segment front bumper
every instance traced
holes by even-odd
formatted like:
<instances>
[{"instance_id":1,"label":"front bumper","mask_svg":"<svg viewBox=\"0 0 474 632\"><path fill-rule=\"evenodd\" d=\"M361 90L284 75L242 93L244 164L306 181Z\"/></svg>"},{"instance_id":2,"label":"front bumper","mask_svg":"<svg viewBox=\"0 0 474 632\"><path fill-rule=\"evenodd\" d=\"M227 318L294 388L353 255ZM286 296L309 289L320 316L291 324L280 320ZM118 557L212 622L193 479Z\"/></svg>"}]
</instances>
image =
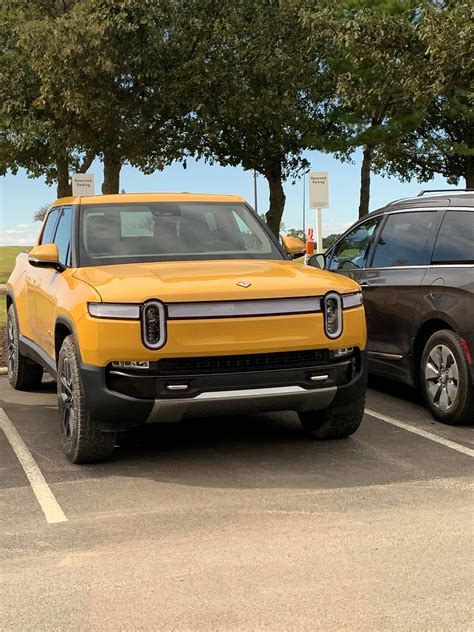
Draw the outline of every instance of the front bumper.
<instances>
[{"instance_id":1,"label":"front bumper","mask_svg":"<svg viewBox=\"0 0 474 632\"><path fill-rule=\"evenodd\" d=\"M119 431L146 423L178 421L184 418L244 414L284 410L299 411L320 410L332 406L343 406L355 400L365 391L367 370L365 352L357 351L351 358L308 366L267 370L166 376L114 371L106 368L84 365L80 369L83 388L87 406L97 428L106 431ZM186 394L179 390L169 390L168 386L177 386L187 384Z\"/></svg>"}]
</instances>

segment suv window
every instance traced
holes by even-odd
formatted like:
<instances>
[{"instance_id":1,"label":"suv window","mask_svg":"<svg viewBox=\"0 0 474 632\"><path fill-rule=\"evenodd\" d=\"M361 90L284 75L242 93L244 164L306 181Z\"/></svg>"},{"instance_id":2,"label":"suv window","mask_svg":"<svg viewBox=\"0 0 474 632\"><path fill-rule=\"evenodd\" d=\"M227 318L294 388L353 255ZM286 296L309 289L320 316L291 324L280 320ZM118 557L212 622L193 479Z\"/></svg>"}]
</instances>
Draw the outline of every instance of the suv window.
<instances>
[{"instance_id":1,"label":"suv window","mask_svg":"<svg viewBox=\"0 0 474 632\"><path fill-rule=\"evenodd\" d=\"M53 238L58 216L59 210L57 208L50 211L47 217L43 231L41 237L40 244L48 244L53 243Z\"/></svg>"},{"instance_id":2,"label":"suv window","mask_svg":"<svg viewBox=\"0 0 474 632\"><path fill-rule=\"evenodd\" d=\"M387 220L377 241L376 248L371 267L377 268L403 266L422 265L428 265L430 261L437 225L438 227L437 212L422 212L394 213L388 216Z\"/></svg>"},{"instance_id":3,"label":"suv window","mask_svg":"<svg viewBox=\"0 0 474 632\"><path fill-rule=\"evenodd\" d=\"M379 218L374 218L360 225L346 235L336 246L332 253L329 265L330 270L361 268L365 266L366 259L368 252Z\"/></svg>"},{"instance_id":4,"label":"suv window","mask_svg":"<svg viewBox=\"0 0 474 632\"><path fill-rule=\"evenodd\" d=\"M59 254L59 261L65 265L70 265L70 249L72 225L72 207L62 207L58 227L54 238L54 242L57 246Z\"/></svg>"},{"instance_id":5,"label":"suv window","mask_svg":"<svg viewBox=\"0 0 474 632\"><path fill-rule=\"evenodd\" d=\"M474 263L474 212L468 211L447 211L443 220L437 239L432 258L432 263L442 263L463 262Z\"/></svg>"}]
</instances>

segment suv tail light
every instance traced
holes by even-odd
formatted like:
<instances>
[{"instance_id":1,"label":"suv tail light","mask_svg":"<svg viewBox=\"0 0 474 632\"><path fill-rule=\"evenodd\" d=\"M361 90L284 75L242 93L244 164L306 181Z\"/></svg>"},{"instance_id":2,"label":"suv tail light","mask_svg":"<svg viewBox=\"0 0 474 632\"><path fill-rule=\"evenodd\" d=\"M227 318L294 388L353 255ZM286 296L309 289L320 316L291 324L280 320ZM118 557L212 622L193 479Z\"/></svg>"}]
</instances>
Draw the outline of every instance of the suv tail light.
<instances>
[{"instance_id":1,"label":"suv tail light","mask_svg":"<svg viewBox=\"0 0 474 632\"><path fill-rule=\"evenodd\" d=\"M326 336L331 339L337 338L341 335L343 327L343 317L341 296L335 292L329 292L323 297L324 323Z\"/></svg>"},{"instance_id":2,"label":"suv tail light","mask_svg":"<svg viewBox=\"0 0 474 632\"><path fill-rule=\"evenodd\" d=\"M158 349L165 345L166 339L166 312L163 303L156 301L150 301L144 304L141 317L142 323L142 336L144 345L150 349Z\"/></svg>"}]
</instances>

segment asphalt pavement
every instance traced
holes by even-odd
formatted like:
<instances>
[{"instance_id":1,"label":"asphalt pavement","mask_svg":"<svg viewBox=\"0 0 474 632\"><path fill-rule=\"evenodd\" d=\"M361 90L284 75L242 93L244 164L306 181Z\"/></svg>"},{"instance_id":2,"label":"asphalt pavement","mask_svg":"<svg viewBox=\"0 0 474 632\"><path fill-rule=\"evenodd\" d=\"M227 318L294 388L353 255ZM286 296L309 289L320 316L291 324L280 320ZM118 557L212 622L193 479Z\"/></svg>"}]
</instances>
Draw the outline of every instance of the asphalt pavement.
<instances>
[{"instance_id":1,"label":"asphalt pavement","mask_svg":"<svg viewBox=\"0 0 474 632\"><path fill-rule=\"evenodd\" d=\"M451 630L473 630L472 601L474 582L474 522L473 485L474 425L460 428L444 426L434 421L422 406L415 392L390 383L371 383L363 425L355 435L344 441L312 442L305 437L295 413L282 413L146 427L123 437L110 462L87 466L73 466L61 455L54 382L46 382L34 393L13 392L6 377L0 377L0 409L4 409L0 441L0 630Z\"/></svg>"}]
</instances>

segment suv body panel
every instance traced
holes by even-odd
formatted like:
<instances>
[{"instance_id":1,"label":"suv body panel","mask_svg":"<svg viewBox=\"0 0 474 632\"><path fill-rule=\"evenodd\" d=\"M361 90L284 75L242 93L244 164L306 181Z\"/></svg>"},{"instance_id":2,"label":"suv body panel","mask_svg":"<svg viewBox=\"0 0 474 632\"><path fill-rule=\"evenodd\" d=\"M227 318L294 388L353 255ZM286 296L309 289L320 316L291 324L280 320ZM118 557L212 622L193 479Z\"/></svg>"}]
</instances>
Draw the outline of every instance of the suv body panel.
<instances>
[{"instance_id":1,"label":"suv body panel","mask_svg":"<svg viewBox=\"0 0 474 632\"><path fill-rule=\"evenodd\" d=\"M424 212L431 211L437 215L435 235L431 250L432 255L442 222L448 211L469 211L474 224L474 195L467 193L462 194L419 197L396 201L371 213L348 229L329 249L328 260L348 234L372 219L379 219L375 237L370 242L363 269L337 271L359 282L363 290L368 328L368 371L413 385L417 384L417 370L416 343L418 334L426 324L437 321L442 322L466 340L472 358L474 354L474 263L455 263L441 264L429 262L422 265L413 265L372 268L376 247L388 217L394 214ZM470 368L474 384L474 367L471 361Z\"/></svg>"}]
</instances>

